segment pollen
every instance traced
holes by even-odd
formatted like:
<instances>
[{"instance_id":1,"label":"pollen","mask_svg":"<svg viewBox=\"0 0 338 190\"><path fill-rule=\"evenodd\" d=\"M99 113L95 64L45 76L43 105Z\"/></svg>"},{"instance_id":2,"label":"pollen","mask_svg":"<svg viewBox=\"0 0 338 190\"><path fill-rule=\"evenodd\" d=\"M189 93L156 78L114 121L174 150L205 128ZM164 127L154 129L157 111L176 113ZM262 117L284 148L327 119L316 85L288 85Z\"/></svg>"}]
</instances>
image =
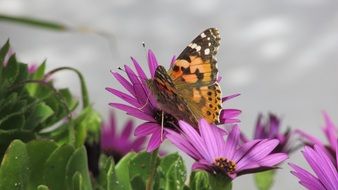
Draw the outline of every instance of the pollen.
<instances>
[{"instance_id":1,"label":"pollen","mask_svg":"<svg viewBox=\"0 0 338 190\"><path fill-rule=\"evenodd\" d=\"M221 158L216 158L214 162L214 165L219 169L222 171L227 172L225 173L230 173L234 172L236 168L236 163L231 160L225 159L227 158L219 157Z\"/></svg>"}]
</instances>

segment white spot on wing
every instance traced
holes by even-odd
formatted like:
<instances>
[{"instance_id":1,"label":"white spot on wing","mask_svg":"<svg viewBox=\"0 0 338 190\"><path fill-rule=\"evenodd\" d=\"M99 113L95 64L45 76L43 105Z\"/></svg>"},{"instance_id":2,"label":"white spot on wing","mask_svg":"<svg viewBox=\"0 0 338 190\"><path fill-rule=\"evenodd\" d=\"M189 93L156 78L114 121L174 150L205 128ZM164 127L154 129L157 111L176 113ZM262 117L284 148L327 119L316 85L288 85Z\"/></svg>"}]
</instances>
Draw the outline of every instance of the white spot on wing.
<instances>
[{"instance_id":1,"label":"white spot on wing","mask_svg":"<svg viewBox=\"0 0 338 190\"><path fill-rule=\"evenodd\" d=\"M204 50L204 53L205 55L209 55L210 53L210 49L208 48Z\"/></svg>"},{"instance_id":2,"label":"white spot on wing","mask_svg":"<svg viewBox=\"0 0 338 190\"><path fill-rule=\"evenodd\" d=\"M200 37L203 38L207 37L206 36L205 33L201 33Z\"/></svg>"},{"instance_id":3,"label":"white spot on wing","mask_svg":"<svg viewBox=\"0 0 338 190\"><path fill-rule=\"evenodd\" d=\"M201 46L197 46L195 49L197 49L195 50L199 52L201 50Z\"/></svg>"},{"instance_id":4,"label":"white spot on wing","mask_svg":"<svg viewBox=\"0 0 338 190\"><path fill-rule=\"evenodd\" d=\"M194 49L198 46L196 45L198 44L195 43L191 44L190 48L191 47L193 49Z\"/></svg>"}]
</instances>

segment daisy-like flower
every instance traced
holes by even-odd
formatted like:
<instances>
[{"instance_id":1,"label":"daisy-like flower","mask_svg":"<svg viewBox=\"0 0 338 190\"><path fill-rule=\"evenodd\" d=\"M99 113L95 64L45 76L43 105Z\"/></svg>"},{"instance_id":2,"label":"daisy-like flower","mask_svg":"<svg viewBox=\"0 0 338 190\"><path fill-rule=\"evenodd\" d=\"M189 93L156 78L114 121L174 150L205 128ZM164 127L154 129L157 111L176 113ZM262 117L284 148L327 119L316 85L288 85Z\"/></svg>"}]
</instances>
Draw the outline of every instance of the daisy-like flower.
<instances>
[{"instance_id":1,"label":"daisy-like flower","mask_svg":"<svg viewBox=\"0 0 338 190\"><path fill-rule=\"evenodd\" d=\"M133 121L131 120L127 121L123 127L123 131L119 134L117 132L117 128L116 119L113 113L111 113L108 122L103 124L102 126L101 133L101 142L100 140L101 146L101 150L105 153L109 155L113 156L116 162L129 152L132 151L138 152L142 150L144 146L145 141L146 141L145 137L140 137L133 139L132 138L132 133L134 129Z\"/></svg>"},{"instance_id":2,"label":"daisy-like flower","mask_svg":"<svg viewBox=\"0 0 338 190\"><path fill-rule=\"evenodd\" d=\"M303 152L302 152L306 160L311 167L315 174L315 175L296 165L291 163L288 164L294 169L290 172L300 180L299 183L306 188L310 190L338 190L338 173L337 162L333 162L332 161L326 151L321 147L323 146L314 145L313 148L309 146L305 147ZM335 155L337 161L338 154Z\"/></svg>"},{"instance_id":3,"label":"daisy-like flower","mask_svg":"<svg viewBox=\"0 0 338 190\"><path fill-rule=\"evenodd\" d=\"M323 112L324 119L325 121L325 125L322 129L327 139L328 143L325 143L320 140L314 136L311 135L304 132L300 130L296 130L296 133L300 135L305 144L309 145L313 145L315 144L322 147L326 151L328 152L331 159L334 159L335 155L336 155L337 151L338 129L334 124L329 116L326 112Z\"/></svg>"},{"instance_id":4,"label":"daisy-like flower","mask_svg":"<svg viewBox=\"0 0 338 190\"><path fill-rule=\"evenodd\" d=\"M277 152L290 153L296 150L298 146L297 145L296 147L294 143L290 143L292 134L291 130L289 128L283 133L280 128L281 128L281 120L277 115L270 113L269 113L268 117L264 117L263 114L259 114L255 128L254 132L254 136L253 139L275 139L279 140L279 144L278 145L274 150L273 152ZM244 141L248 141L246 137L243 137Z\"/></svg>"},{"instance_id":5,"label":"daisy-like flower","mask_svg":"<svg viewBox=\"0 0 338 190\"><path fill-rule=\"evenodd\" d=\"M225 141L224 137L224 133L217 127L213 125L209 125L203 118L199 123L200 134L194 128L184 121L179 122L181 128L183 132L180 134L174 131L168 130L167 138L180 149L197 161L193 165L193 170L200 169L212 172L219 172L226 175L232 179L239 175L258 172L265 170L274 168L278 164L288 158L285 153L271 153L278 144L278 140L274 139L255 140L242 144L240 142L240 132L237 126L233 127Z\"/></svg>"},{"instance_id":6,"label":"daisy-like flower","mask_svg":"<svg viewBox=\"0 0 338 190\"><path fill-rule=\"evenodd\" d=\"M105 88L111 93L125 101L124 103L109 103L113 107L124 111L130 115L145 121L136 128L135 135L138 136L146 136L151 135L148 145L147 150L149 153L159 147L161 143L166 137L166 130L162 130L162 121L164 128L177 129L178 125L177 119L171 115L162 111L157 104L156 99L149 90L146 81L149 79L153 78L157 67L159 66L155 56L150 49L148 52L148 64L150 72L150 77L147 76L144 71L136 60L132 58L132 62L136 72L133 71L128 65L123 66L128 77L124 77L116 72L112 72L112 74L119 83L123 86L127 93L121 91L114 88ZM228 123L239 122L236 118L240 112L239 110L231 109L223 109L220 116L221 122ZM223 98L224 102L238 95L235 95ZM175 57L171 61L172 65L175 61Z\"/></svg>"}]
</instances>

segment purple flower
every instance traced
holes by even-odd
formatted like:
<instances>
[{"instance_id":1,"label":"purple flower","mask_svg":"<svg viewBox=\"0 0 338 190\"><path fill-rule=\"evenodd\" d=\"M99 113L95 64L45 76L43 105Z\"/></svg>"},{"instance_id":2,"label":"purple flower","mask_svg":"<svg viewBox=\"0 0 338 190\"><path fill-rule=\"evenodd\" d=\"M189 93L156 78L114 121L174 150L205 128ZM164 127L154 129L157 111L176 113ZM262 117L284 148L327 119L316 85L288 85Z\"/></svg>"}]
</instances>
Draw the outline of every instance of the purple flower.
<instances>
[{"instance_id":1,"label":"purple flower","mask_svg":"<svg viewBox=\"0 0 338 190\"><path fill-rule=\"evenodd\" d=\"M337 162L332 162L332 161L326 151L321 147L323 146L314 145L314 147L312 148L308 146L305 147L303 152L302 152L306 160L311 167L315 174L314 175L302 168L294 164L290 163L289 164L294 171L290 172L300 180L299 183L309 190L338 190L338 177ZM338 155L336 153L336 161Z\"/></svg>"},{"instance_id":2,"label":"purple flower","mask_svg":"<svg viewBox=\"0 0 338 190\"><path fill-rule=\"evenodd\" d=\"M273 152L279 152L288 153L288 154L296 150L297 146L293 143L290 143L292 134L294 134L289 130L291 129L287 129L284 133L280 131L281 125L281 119L277 116L275 114L269 113L268 117L267 118L265 117L261 114L259 114L254 132L254 136L253 139L275 139L279 140L279 144L278 145L274 150ZM246 143L247 139L243 134L244 140Z\"/></svg>"},{"instance_id":3,"label":"purple flower","mask_svg":"<svg viewBox=\"0 0 338 190\"><path fill-rule=\"evenodd\" d=\"M226 140L223 139L224 132L214 125L209 125L203 118L199 123L199 133L191 126L187 123L183 121L178 121L182 130L181 134L171 130L167 130L167 138L180 149L197 161L193 165L193 169L200 169L212 172L218 172L223 173L233 179L237 176L248 173L252 173L274 168L274 166L287 159L287 155L283 153L278 153L270 154L278 144L278 140L274 139L270 140L266 139L262 140L255 140L242 144L240 142L240 132L238 127L236 126L232 128Z\"/></svg>"},{"instance_id":4,"label":"purple flower","mask_svg":"<svg viewBox=\"0 0 338 190\"><path fill-rule=\"evenodd\" d=\"M328 144L321 141L319 139L300 130L296 130L296 133L300 135L305 143L305 144L309 145L313 145L315 144L322 147L326 151L329 153L329 157L333 160L337 152L337 145L338 133L337 135L338 129L334 124L326 112L323 112L324 117L325 121L325 126L323 127L323 131L327 139L328 143Z\"/></svg>"},{"instance_id":5,"label":"purple flower","mask_svg":"<svg viewBox=\"0 0 338 190\"><path fill-rule=\"evenodd\" d=\"M127 121L124 126L122 131L121 134L117 134L117 128L115 116L112 112L109 118L109 122L102 125L101 134L101 145L100 145L103 152L114 157L115 161L117 161L129 152L131 151L135 151L136 152L141 151L144 145L145 141L145 137L139 137L135 139L131 139L131 137L134 127L132 120Z\"/></svg>"},{"instance_id":6,"label":"purple flower","mask_svg":"<svg viewBox=\"0 0 338 190\"><path fill-rule=\"evenodd\" d=\"M150 77L147 76L137 61L131 57L136 73L127 65L123 67L128 77L124 77L116 72L111 72L115 78L125 89L127 93L121 91L114 88L105 88L111 93L125 101L125 103L109 103L113 107L124 111L130 115L145 121L136 128L135 135L138 136L146 136L151 135L147 149L148 152L152 151L159 147L160 145L166 137L167 132L161 127L163 119L163 128L178 129L178 120L168 113L162 112L157 103L155 98L150 91L146 83L147 80L153 78L157 67L159 66L155 56L150 49L148 52L148 64L150 72ZM238 122L237 116L239 115L240 111L235 109L225 109L221 111L220 119L224 123L229 123ZM232 98L238 95L235 95L223 98L223 102ZM172 58L171 64L173 64L176 58Z\"/></svg>"},{"instance_id":7,"label":"purple flower","mask_svg":"<svg viewBox=\"0 0 338 190\"><path fill-rule=\"evenodd\" d=\"M32 74L32 73L36 72L37 68L38 70L38 65L33 63L34 64L29 64L28 67L28 73Z\"/></svg>"}]
</instances>

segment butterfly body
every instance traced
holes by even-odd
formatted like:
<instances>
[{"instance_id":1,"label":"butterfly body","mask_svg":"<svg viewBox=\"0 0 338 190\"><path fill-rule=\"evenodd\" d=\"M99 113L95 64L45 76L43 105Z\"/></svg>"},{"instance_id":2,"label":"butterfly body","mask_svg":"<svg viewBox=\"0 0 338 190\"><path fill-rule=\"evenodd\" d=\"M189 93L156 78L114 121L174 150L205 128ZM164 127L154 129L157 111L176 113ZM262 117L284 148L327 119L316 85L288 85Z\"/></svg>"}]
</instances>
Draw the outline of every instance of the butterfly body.
<instances>
[{"instance_id":1,"label":"butterfly body","mask_svg":"<svg viewBox=\"0 0 338 190\"><path fill-rule=\"evenodd\" d=\"M215 56L219 45L220 38L218 30L214 28L211 28L204 31L191 42L182 52L168 71L162 66L158 66L155 72L154 78L147 81L148 87L156 98L160 109L173 116L178 120L184 120L194 126L197 126L198 120L204 118L210 123L218 123L221 109L221 93L220 88L217 82L217 77L218 73Z\"/></svg>"}]
</instances>

